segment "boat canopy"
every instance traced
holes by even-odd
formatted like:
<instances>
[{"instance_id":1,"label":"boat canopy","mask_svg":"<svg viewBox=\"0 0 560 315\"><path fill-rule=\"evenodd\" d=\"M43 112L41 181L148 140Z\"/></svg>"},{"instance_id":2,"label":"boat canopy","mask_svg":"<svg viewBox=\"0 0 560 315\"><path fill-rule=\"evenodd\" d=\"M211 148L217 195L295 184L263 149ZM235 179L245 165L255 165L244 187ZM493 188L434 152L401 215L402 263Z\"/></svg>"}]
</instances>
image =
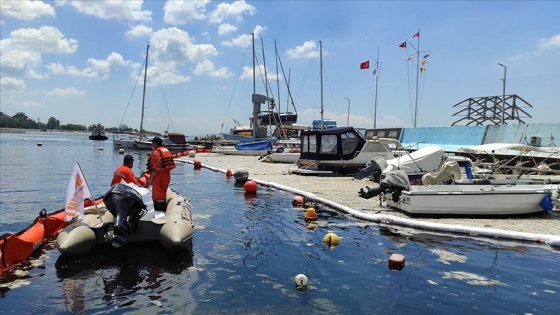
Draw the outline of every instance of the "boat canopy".
<instances>
[{"instance_id":1,"label":"boat canopy","mask_svg":"<svg viewBox=\"0 0 560 315\"><path fill-rule=\"evenodd\" d=\"M362 135L352 127L338 127L319 130L302 131L301 136L301 152L300 159L311 160L350 160L360 151L366 142Z\"/></svg>"}]
</instances>

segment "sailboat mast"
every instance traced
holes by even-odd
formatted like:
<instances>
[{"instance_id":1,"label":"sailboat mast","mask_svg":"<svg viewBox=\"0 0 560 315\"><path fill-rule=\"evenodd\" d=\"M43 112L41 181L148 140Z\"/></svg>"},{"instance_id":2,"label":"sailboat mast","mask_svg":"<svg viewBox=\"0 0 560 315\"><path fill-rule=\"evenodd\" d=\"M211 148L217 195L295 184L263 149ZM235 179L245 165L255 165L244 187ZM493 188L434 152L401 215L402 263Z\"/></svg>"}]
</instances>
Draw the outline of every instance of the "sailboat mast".
<instances>
[{"instance_id":1,"label":"sailboat mast","mask_svg":"<svg viewBox=\"0 0 560 315\"><path fill-rule=\"evenodd\" d=\"M147 75L147 70L148 56L150 44L147 45L145 61L144 76L143 92L142 105L141 114L140 133L140 134L141 139L144 135L143 123L144 117L144 113L145 97L146 93Z\"/></svg>"},{"instance_id":2,"label":"sailboat mast","mask_svg":"<svg viewBox=\"0 0 560 315\"><path fill-rule=\"evenodd\" d=\"M320 47L320 107L320 118L321 116L320 129L322 130L324 126L324 116L323 109L324 111L323 100L323 72L322 55L323 57L322 48L322 41L319 41Z\"/></svg>"},{"instance_id":3,"label":"sailboat mast","mask_svg":"<svg viewBox=\"0 0 560 315\"><path fill-rule=\"evenodd\" d=\"M418 101L418 92L419 86L418 88L419 81L420 61L419 63L420 47L420 36L417 36L417 61L416 66L417 64L416 81L415 101L414 120L413 126L415 129L417 125L417 121ZM419 29L417 34L421 33L420 32L420 29Z\"/></svg>"},{"instance_id":4,"label":"sailboat mast","mask_svg":"<svg viewBox=\"0 0 560 315\"><path fill-rule=\"evenodd\" d=\"M253 138L256 138L257 128L257 120L258 116L257 111L257 106L258 106L256 100L256 79L255 60L256 56L255 55L254 34L255 33L251 33L252 37L252 53L253 79L253 92L252 96L253 100L253 113L252 130L252 134Z\"/></svg>"},{"instance_id":5,"label":"sailboat mast","mask_svg":"<svg viewBox=\"0 0 560 315\"><path fill-rule=\"evenodd\" d=\"M377 104L378 88L379 68L379 48L378 46L377 58L376 62L375 83L375 88L374 107L374 130L376 127L376 122Z\"/></svg>"}]
</instances>

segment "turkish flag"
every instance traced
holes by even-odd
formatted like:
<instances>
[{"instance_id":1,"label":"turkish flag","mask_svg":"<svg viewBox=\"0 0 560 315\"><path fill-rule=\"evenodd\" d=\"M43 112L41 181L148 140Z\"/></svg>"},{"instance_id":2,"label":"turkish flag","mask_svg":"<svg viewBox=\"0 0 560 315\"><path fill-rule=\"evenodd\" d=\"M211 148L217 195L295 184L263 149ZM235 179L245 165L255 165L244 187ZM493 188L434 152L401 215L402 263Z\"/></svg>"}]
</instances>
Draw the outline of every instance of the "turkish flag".
<instances>
[{"instance_id":1,"label":"turkish flag","mask_svg":"<svg viewBox=\"0 0 560 315\"><path fill-rule=\"evenodd\" d=\"M404 42L403 43L399 45L399 47L404 48L406 47L406 41Z\"/></svg>"},{"instance_id":2,"label":"turkish flag","mask_svg":"<svg viewBox=\"0 0 560 315\"><path fill-rule=\"evenodd\" d=\"M369 69L369 61L365 61L367 62L362 62L360 65L360 69Z\"/></svg>"}]
</instances>

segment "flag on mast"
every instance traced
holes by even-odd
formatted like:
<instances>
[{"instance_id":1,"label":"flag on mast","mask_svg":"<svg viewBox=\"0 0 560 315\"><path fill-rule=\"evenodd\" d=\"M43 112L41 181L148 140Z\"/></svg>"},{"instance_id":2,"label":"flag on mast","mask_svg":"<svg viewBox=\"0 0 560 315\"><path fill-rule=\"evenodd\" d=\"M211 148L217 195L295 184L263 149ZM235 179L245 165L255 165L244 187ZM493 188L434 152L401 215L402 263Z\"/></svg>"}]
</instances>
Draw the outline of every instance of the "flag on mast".
<instances>
[{"instance_id":1,"label":"flag on mast","mask_svg":"<svg viewBox=\"0 0 560 315\"><path fill-rule=\"evenodd\" d=\"M399 47L404 48L406 48L406 41L402 43L399 45Z\"/></svg>"},{"instance_id":2,"label":"flag on mast","mask_svg":"<svg viewBox=\"0 0 560 315\"><path fill-rule=\"evenodd\" d=\"M360 65L360 69L369 69L369 60L365 62L362 62Z\"/></svg>"},{"instance_id":3,"label":"flag on mast","mask_svg":"<svg viewBox=\"0 0 560 315\"><path fill-rule=\"evenodd\" d=\"M417 32L412 36L415 37L419 37L420 33L418 32Z\"/></svg>"},{"instance_id":4,"label":"flag on mast","mask_svg":"<svg viewBox=\"0 0 560 315\"><path fill-rule=\"evenodd\" d=\"M65 204L65 220L69 221L77 215L79 216L83 215L84 211L84 200L87 198L92 198L91 192L85 181L85 177L82 172L79 163L77 161L67 187L66 197Z\"/></svg>"}]
</instances>

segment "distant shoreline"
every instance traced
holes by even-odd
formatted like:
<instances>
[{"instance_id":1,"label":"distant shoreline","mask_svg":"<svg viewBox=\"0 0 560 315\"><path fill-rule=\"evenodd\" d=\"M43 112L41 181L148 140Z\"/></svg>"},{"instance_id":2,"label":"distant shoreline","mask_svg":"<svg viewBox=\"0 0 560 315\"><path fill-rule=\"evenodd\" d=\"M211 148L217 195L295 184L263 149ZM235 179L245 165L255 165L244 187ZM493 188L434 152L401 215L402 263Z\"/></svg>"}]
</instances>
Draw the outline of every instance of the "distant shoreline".
<instances>
[{"instance_id":1,"label":"distant shoreline","mask_svg":"<svg viewBox=\"0 0 560 315\"><path fill-rule=\"evenodd\" d=\"M50 134L48 133L57 134L69 134L67 133L76 134L90 134L90 132L88 131L71 131L55 130L51 130L43 131L39 129L34 129L12 128L0 128L0 133L27 133L46 134Z\"/></svg>"}]
</instances>

